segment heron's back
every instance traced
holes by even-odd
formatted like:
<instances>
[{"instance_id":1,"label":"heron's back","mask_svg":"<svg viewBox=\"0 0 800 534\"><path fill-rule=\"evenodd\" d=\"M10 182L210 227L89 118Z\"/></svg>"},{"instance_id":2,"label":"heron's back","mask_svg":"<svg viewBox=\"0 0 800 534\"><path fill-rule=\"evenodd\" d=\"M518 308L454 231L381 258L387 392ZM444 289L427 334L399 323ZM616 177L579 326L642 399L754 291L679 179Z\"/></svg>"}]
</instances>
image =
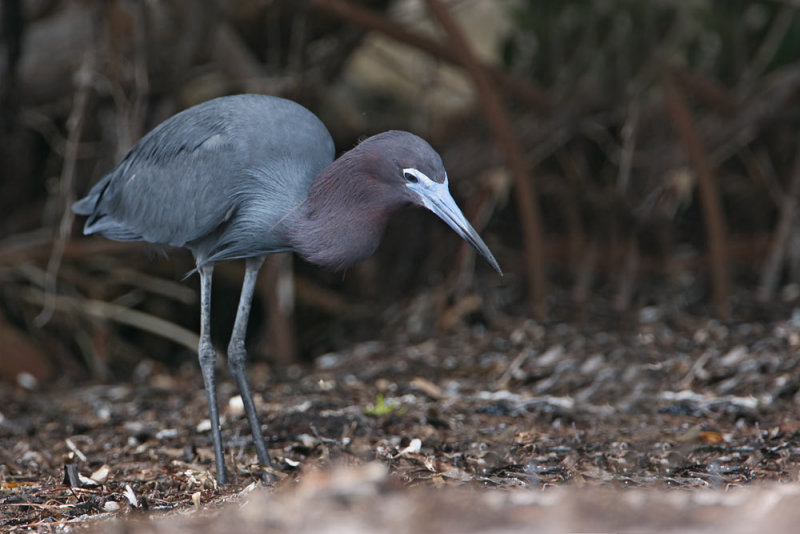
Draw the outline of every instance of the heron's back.
<instances>
[{"instance_id":1,"label":"heron's back","mask_svg":"<svg viewBox=\"0 0 800 534\"><path fill-rule=\"evenodd\" d=\"M140 140L117 166L73 207L76 213L90 216L84 228L84 234L99 233L116 240L139 240L191 248L199 262L254 256L289 249L285 224L304 200L311 182L334 158L334 144L326 128L313 113L292 101L264 95L238 95L218 98L188 109L165 121Z\"/></svg>"}]
</instances>

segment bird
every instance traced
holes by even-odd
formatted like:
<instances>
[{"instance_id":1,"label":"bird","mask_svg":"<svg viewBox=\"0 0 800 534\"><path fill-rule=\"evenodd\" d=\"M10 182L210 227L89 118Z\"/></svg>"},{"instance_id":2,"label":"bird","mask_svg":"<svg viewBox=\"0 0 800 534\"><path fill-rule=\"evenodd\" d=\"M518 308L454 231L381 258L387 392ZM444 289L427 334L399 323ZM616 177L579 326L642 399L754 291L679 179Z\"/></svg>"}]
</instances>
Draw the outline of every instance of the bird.
<instances>
[{"instance_id":1,"label":"bird","mask_svg":"<svg viewBox=\"0 0 800 534\"><path fill-rule=\"evenodd\" d=\"M243 94L218 97L174 114L141 138L112 170L71 207L76 215L88 216L83 227L83 235L97 234L116 241L141 241L190 249L200 278L200 328L198 356L208 408L218 484L228 484L218 412L215 371L216 352L211 342L210 328L212 275L216 262L244 259L245 271L237 313L227 350L228 366L240 392L257 455L267 484L273 477L266 471L272 466L253 401L250 384L246 375L245 333L257 276L267 254L292 251L315 265L343 270L374 253L390 216L405 205L417 205L432 211L473 247L502 276L502 271L492 253L465 217L448 191L448 178L441 157L424 139L406 131L390 130L365 138L335 160L335 146L329 131L314 113L292 100L270 95Z\"/></svg>"}]
</instances>

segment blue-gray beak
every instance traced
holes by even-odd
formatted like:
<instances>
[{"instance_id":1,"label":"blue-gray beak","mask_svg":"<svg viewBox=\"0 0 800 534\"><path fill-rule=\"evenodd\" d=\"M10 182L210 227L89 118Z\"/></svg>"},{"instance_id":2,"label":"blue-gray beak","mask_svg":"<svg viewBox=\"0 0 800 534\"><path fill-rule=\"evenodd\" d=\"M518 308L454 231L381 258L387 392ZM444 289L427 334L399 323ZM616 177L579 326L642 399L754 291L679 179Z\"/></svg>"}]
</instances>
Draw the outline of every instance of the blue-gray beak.
<instances>
[{"instance_id":1,"label":"blue-gray beak","mask_svg":"<svg viewBox=\"0 0 800 534\"><path fill-rule=\"evenodd\" d=\"M502 271L498 263L485 243L466 219L449 192L448 181L446 177L443 183L437 183L416 169L404 169L404 174L413 176L417 180L406 182L407 187L419 196L421 204L435 214L445 222L459 235L465 240L502 276Z\"/></svg>"}]
</instances>

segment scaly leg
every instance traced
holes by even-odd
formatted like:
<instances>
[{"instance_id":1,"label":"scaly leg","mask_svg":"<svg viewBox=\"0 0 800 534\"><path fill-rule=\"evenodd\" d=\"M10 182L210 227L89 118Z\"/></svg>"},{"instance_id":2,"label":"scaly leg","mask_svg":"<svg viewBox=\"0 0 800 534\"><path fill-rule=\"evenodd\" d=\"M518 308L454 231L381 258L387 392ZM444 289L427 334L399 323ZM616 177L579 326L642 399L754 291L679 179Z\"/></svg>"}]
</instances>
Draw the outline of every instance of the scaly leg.
<instances>
[{"instance_id":1,"label":"scaly leg","mask_svg":"<svg viewBox=\"0 0 800 534\"><path fill-rule=\"evenodd\" d=\"M228 362L229 368L236 382L243 401L246 416L250 426L259 462L264 466L272 466L255 408L249 383L245 372L246 354L245 340L248 320L258 273L264 261L263 257L247 259L244 279L237 313L231 338L228 347ZM269 483L273 476L265 471L264 482Z\"/></svg>"},{"instance_id":2,"label":"scaly leg","mask_svg":"<svg viewBox=\"0 0 800 534\"><path fill-rule=\"evenodd\" d=\"M210 329L211 294L213 265L202 266L198 267L201 283L201 315L200 338L198 349L198 355L207 399L209 416L211 424L211 434L215 457L218 483L222 485L227 484L227 473L225 467L217 403L217 397L215 377L215 368L216 352L211 342Z\"/></svg>"}]
</instances>

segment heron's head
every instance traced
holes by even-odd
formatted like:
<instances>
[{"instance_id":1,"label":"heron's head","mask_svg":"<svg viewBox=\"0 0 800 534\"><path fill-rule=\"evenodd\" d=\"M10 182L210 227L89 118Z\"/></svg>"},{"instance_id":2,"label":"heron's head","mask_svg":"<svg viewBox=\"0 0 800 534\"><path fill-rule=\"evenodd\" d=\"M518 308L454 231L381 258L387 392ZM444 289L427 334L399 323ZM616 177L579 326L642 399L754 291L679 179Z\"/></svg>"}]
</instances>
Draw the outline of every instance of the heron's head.
<instances>
[{"instance_id":1,"label":"heron's head","mask_svg":"<svg viewBox=\"0 0 800 534\"><path fill-rule=\"evenodd\" d=\"M427 208L449 225L454 231L464 239L500 273L502 272L496 260L487 246L467 220L451 195L448 188L448 177L441 158L428 142L409 132L392 130L371 137L363 141L353 150L360 154L360 160L371 169L369 174L385 193L386 197L407 202Z\"/></svg>"}]
</instances>

